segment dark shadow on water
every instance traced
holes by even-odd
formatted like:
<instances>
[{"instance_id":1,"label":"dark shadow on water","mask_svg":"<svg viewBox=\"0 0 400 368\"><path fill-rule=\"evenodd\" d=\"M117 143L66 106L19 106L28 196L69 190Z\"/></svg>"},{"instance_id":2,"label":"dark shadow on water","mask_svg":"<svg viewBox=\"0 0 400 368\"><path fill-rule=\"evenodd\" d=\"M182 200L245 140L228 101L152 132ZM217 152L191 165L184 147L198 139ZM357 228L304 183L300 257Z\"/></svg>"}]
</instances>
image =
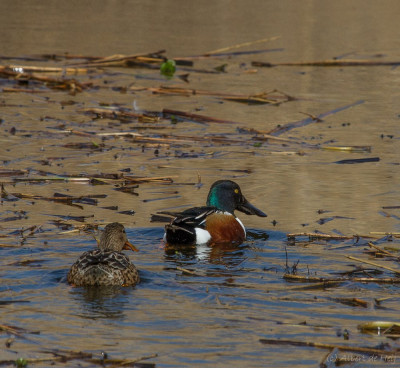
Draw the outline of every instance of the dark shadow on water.
<instances>
[{"instance_id":1,"label":"dark shadow on water","mask_svg":"<svg viewBox=\"0 0 400 368\"><path fill-rule=\"evenodd\" d=\"M252 241L262 242L263 241L286 241L287 237L286 238L286 233L279 231L260 229L255 229L251 228L246 230L247 232L247 242Z\"/></svg>"},{"instance_id":2,"label":"dark shadow on water","mask_svg":"<svg viewBox=\"0 0 400 368\"><path fill-rule=\"evenodd\" d=\"M183 261L181 260L187 261L194 260L196 259L197 251L197 247L192 245L188 246L182 245L172 245L166 244L164 249L165 255L165 259L168 260L178 260Z\"/></svg>"},{"instance_id":3,"label":"dark shadow on water","mask_svg":"<svg viewBox=\"0 0 400 368\"><path fill-rule=\"evenodd\" d=\"M270 236L270 232L265 231L267 230L257 229L247 229L247 241L252 241L257 240L266 241L268 240Z\"/></svg>"},{"instance_id":4,"label":"dark shadow on water","mask_svg":"<svg viewBox=\"0 0 400 368\"><path fill-rule=\"evenodd\" d=\"M67 283L67 277L68 269L60 269L58 270L52 271L48 274L50 274L50 281L51 281L58 284L59 283Z\"/></svg>"},{"instance_id":5,"label":"dark shadow on water","mask_svg":"<svg viewBox=\"0 0 400 368\"><path fill-rule=\"evenodd\" d=\"M77 287L72 289L70 293L75 300L79 301L82 307L82 312L81 317L89 319L99 319L103 318L110 319L124 319L124 308L129 301L129 295L132 291L133 288L129 287L111 286L105 287Z\"/></svg>"}]
</instances>

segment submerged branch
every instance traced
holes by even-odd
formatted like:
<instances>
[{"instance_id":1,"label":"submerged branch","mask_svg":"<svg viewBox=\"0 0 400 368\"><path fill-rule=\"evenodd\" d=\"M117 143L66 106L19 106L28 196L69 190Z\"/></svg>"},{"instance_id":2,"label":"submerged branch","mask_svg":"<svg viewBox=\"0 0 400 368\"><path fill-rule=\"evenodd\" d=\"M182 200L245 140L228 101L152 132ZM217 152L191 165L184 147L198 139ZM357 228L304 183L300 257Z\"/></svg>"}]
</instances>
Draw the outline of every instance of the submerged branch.
<instances>
[{"instance_id":1,"label":"submerged branch","mask_svg":"<svg viewBox=\"0 0 400 368\"><path fill-rule=\"evenodd\" d=\"M356 106L364 103L364 100L360 100L351 104L340 107L320 114L316 116L310 117L296 122L285 124L281 126L277 126L277 127L268 132L268 134L275 135L279 135L293 129L305 126L314 123L321 122L322 118L345 110Z\"/></svg>"},{"instance_id":2,"label":"submerged branch","mask_svg":"<svg viewBox=\"0 0 400 368\"><path fill-rule=\"evenodd\" d=\"M166 117L179 117L202 123L219 123L234 124L238 124L240 123L236 122L228 120L219 119L207 116L189 113L181 111L168 109L163 109L162 113Z\"/></svg>"}]
</instances>

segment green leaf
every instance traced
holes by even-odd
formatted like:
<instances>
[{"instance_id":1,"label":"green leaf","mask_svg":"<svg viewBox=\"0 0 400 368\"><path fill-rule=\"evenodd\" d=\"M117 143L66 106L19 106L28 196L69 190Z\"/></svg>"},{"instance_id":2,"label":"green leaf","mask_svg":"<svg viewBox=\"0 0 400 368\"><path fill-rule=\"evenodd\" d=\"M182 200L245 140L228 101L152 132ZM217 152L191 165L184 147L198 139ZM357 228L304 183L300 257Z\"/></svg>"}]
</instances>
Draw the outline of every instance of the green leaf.
<instances>
[{"instance_id":1,"label":"green leaf","mask_svg":"<svg viewBox=\"0 0 400 368\"><path fill-rule=\"evenodd\" d=\"M22 358L18 358L15 362L16 367L19 368L23 368L27 367L28 363L26 359Z\"/></svg>"},{"instance_id":2,"label":"green leaf","mask_svg":"<svg viewBox=\"0 0 400 368\"><path fill-rule=\"evenodd\" d=\"M172 78L176 70L176 64L174 60L168 60L162 64L160 68L160 73L166 77L168 78Z\"/></svg>"}]
</instances>

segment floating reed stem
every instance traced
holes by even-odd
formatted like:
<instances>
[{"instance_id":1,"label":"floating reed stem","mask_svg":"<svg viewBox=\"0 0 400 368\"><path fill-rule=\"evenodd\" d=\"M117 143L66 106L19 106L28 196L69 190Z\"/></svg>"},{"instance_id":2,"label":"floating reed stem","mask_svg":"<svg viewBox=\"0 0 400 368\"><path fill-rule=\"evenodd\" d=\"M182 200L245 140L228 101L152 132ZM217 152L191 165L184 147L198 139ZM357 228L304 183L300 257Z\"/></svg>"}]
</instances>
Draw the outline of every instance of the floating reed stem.
<instances>
[{"instance_id":1,"label":"floating reed stem","mask_svg":"<svg viewBox=\"0 0 400 368\"><path fill-rule=\"evenodd\" d=\"M328 344L302 341L270 339L261 339L259 340L262 344L281 345L287 345L307 347L311 347L331 350L336 349L346 351L350 351L371 355L379 354L377 355L381 356L392 356L397 354L399 349L389 350L385 350L381 349L360 347L344 345Z\"/></svg>"},{"instance_id":2,"label":"floating reed stem","mask_svg":"<svg viewBox=\"0 0 400 368\"><path fill-rule=\"evenodd\" d=\"M396 66L400 65L400 61L388 61L366 60L337 59L339 60L336 60L308 61L292 62L274 63L254 61L252 62L252 66L259 67L265 67L288 66L305 66L328 67L338 67L361 66Z\"/></svg>"},{"instance_id":3,"label":"floating reed stem","mask_svg":"<svg viewBox=\"0 0 400 368\"><path fill-rule=\"evenodd\" d=\"M282 277L287 281L296 282L319 283L338 283L349 282L374 283L381 283L385 284L387 283L392 284L396 284L400 283L400 278L383 278L363 277L347 278L345 277L333 278L317 277L286 274Z\"/></svg>"},{"instance_id":4,"label":"floating reed stem","mask_svg":"<svg viewBox=\"0 0 400 368\"><path fill-rule=\"evenodd\" d=\"M386 266L373 262L365 260L360 259L352 256L347 256L347 258L353 260L363 263L375 266L375 267L382 268L388 270L397 274L400 274L400 270L396 270L390 267Z\"/></svg>"},{"instance_id":5,"label":"floating reed stem","mask_svg":"<svg viewBox=\"0 0 400 368\"><path fill-rule=\"evenodd\" d=\"M272 36L274 37L265 38L253 41L238 44L222 48L205 53L204 56L207 56L215 54L223 53L236 49L251 46L259 43L263 43L272 41L276 40L280 38L280 36Z\"/></svg>"},{"instance_id":6,"label":"floating reed stem","mask_svg":"<svg viewBox=\"0 0 400 368\"><path fill-rule=\"evenodd\" d=\"M18 73L30 73L34 72L41 73L55 73L78 74L87 74L89 70L86 68L61 67L53 67L37 66L15 65L9 65L5 66L0 66L0 70L10 70L14 71Z\"/></svg>"},{"instance_id":7,"label":"floating reed stem","mask_svg":"<svg viewBox=\"0 0 400 368\"><path fill-rule=\"evenodd\" d=\"M340 240L358 238L358 236L356 235L351 236L337 235L333 235L317 233L309 233L305 232L303 233L291 233L287 234L287 238L293 240L297 237L301 237L305 236L309 238L310 241L317 239L330 240Z\"/></svg>"}]
</instances>

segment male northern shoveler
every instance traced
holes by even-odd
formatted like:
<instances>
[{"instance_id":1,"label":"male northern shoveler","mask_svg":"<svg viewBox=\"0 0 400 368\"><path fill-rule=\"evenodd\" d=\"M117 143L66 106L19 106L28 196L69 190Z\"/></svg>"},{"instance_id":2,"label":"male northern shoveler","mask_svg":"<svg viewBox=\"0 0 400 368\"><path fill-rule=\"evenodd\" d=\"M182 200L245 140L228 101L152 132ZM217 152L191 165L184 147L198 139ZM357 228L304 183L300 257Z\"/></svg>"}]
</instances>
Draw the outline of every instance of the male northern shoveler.
<instances>
[{"instance_id":1,"label":"male northern shoveler","mask_svg":"<svg viewBox=\"0 0 400 368\"><path fill-rule=\"evenodd\" d=\"M128 257L122 253L122 249L130 249L138 252L138 249L129 242L123 225L116 222L107 225L103 232L97 249L85 252L79 258L72 266L67 277L68 282L76 286L135 286L140 280L138 272L136 268L130 261Z\"/></svg>"},{"instance_id":2,"label":"male northern shoveler","mask_svg":"<svg viewBox=\"0 0 400 368\"><path fill-rule=\"evenodd\" d=\"M178 214L174 214L176 217L165 228L164 242L171 245L177 244L184 245L200 244L239 243L244 241L246 237L246 231L241 221L234 214L235 209L249 215L255 215L266 218L266 214L248 202L242 194L239 185L232 181L228 180L219 180L212 185L208 194L206 206L190 208Z\"/></svg>"}]
</instances>

